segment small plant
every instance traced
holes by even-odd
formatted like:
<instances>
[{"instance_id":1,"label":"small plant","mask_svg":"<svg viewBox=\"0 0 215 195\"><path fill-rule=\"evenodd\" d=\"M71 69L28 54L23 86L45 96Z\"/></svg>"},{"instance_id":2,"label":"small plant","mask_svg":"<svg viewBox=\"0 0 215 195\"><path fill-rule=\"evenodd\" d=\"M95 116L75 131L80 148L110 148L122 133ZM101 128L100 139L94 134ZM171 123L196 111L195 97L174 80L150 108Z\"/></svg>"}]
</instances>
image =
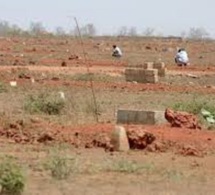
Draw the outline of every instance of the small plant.
<instances>
[{"instance_id":1,"label":"small plant","mask_svg":"<svg viewBox=\"0 0 215 195\"><path fill-rule=\"evenodd\" d=\"M147 169L147 171L152 168L151 167L143 165L137 164L136 162L124 160L120 160L120 161L115 162L112 167L109 168L109 171L111 171L125 173L138 173L144 170L146 171Z\"/></svg>"},{"instance_id":2,"label":"small plant","mask_svg":"<svg viewBox=\"0 0 215 195\"><path fill-rule=\"evenodd\" d=\"M89 81L104 82L109 83L114 81L115 82L119 81L123 81L123 78L118 76L119 77L113 76L102 74L95 74L91 73L87 73L85 74L77 74L71 77L73 78L70 79L78 81Z\"/></svg>"},{"instance_id":3,"label":"small plant","mask_svg":"<svg viewBox=\"0 0 215 195\"><path fill-rule=\"evenodd\" d=\"M46 169L51 171L51 175L55 178L59 180L66 179L70 176L72 172L74 172L75 168L74 170L75 163L75 159L72 158L72 159L67 158L56 155L55 154L45 165L45 167Z\"/></svg>"},{"instance_id":4,"label":"small plant","mask_svg":"<svg viewBox=\"0 0 215 195\"><path fill-rule=\"evenodd\" d=\"M183 111L191 113L197 115L200 122L203 125L210 130L213 129L213 125L210 124L212 120L212 118L214 121L215 111L215 107L214 105L207 102L202 101L198 101L194 99L193 101L184 102L180 102L176 103L173 107L173 109L179 111ZM212 117L209 118L205 116L204 115L205 111L206 112L210 113L210 116L213 116L213 118ZM209 120L210 118L211 120Z\"/></svg>"},{"instance_id":5,"label":"small plant","mask_svg":"<svg viewBox=\"0 0 215 195\"><path fill-rule=\"evenodd\" d=\"M6 92L7 90L4 84L0 82L0 93Z\"/></svg>"},{"instance_id":6,"label":"small plant","mask_svg":"<svg viewBox=\"0 0 215 195\"><path fill-rule=\"evenodd\" d=\"M173 170L164 170L166 171L162 173L164 174L162 174L164 178L168 179L169 180L179 181L183 179L184 177L183 173L179 172L181 171Z\"/></svg>"},{"instance_id":7,"label":"small plant","mask_svg":"<svg viewBox=\"0 0 215 195\"><path fill-rule=\"evenodd\" d=\"M21 169L17 164L13 163L9 160L6 160L0 164L0 176L1 194L4 195L21 195L24 189L25 185L25 180Z\"/></svg>"},{"instance_id":8,"label":"small plant","mask_svg":"<svg viewBox=\"0 0 215 195\"><path fill-rule=\"evenodd\" d=\"M40 94L38 95L32 96L32 95L28 97L26 102L24 106L25 110L29 111L31 113L43 113L51 115L55 115L60 114L61 110L63 109L65 105L65 101L62 99L58 97L54 97L46 94Z\"/></svg>"},{"instance_id":9,"label":"small plant","mask_svg":"<svg viewBox=\"0 0 215 195\"><path fill-rule=\"evenodd\" d=\"M179 111L184 111L198 115L199 114L200 114L202 109L205 109L209 111L213 114L215 114L215 106L210 104L207 102L194 100L194 101L183 102L179 102L173 105L173 109Z\"/></svg>"}]
</instances>

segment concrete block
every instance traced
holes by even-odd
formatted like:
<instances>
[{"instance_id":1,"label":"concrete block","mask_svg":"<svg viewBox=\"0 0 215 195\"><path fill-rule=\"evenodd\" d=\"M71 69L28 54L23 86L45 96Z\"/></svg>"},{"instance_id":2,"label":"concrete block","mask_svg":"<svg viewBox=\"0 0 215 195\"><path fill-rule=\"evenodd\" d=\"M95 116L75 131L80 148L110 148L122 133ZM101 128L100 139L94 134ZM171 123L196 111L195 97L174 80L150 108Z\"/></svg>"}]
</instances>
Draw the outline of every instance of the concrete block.
<instances>
[{"instance_id":1,"label":"concrete block","mask_svg":"<svg viewBox=\"0 0 215 195\"><path fill-rule=\"evenodd\" d=\"M156 69L161 69L165 68L165 63L163 62L156 62L153 64L153 68Z\"/></svg>"},{"instance_id":2,"label":"concrete block","mask_svg":"<svg viewBox=\"0 0 215 195\"><path fill-rule=\"evenodd\" d=\"M165 118L165 112L163 111L154 111L154 124L163 124L167 122L167 120Z\"/></svg>"},{"instance_id":3,"label":"concrete block","mask_svg":"<svg viewBox=\"0 0 215 195\"><path fill-rule=\"evenodd\" d=\"M113 146L113 150L116 151L123 151L125 152L129 150L130 149L127 135L125 128L121 126L116 126L112 134L111 139L111 145Z\"/></svg>"},{"instance_id":4,"label":"concrete block","mask_svg":"<svg viewBox=\"0 0 215 195\"><path fill-rule=\"evenodd\" d=\"M144 71L146 76L151 76L158 75L158 70L156 69L147 69L145 70Z\"/></svg>"},{"instance_id":5,"label":"concrete block","mask_svg":"<svg viewBox=\"0 0 215 195\"><path fill-rule=\"evenodd\" d=\"M131 82L135 81L141 83L157 83L158 81L158 70L156 69L145 69L131 68L127 68L125 71L126 82L127 81Z\"/></svg>"},{"instance_id":6,"label":"concrete block","mask_svg":"<svg viewBox=\"0 0 215 195\"><path fill-rule=\"evenodd\" d=\"M153 111L135 110L118 110L117 113L117 124L145 124L150 125L161 124L166 123L166 120L164 115L164 111Z\"/></svg>"},{"instance_id":7,"label":"concrete block","mask_svg":"<svg viewBox=\"0 0 215 195\"><path fill-rule=\"evenodd\" d=\"M167 74L167 68L163 68L158 70L158 75L161 77L165 77Z\"/></svg>"},{"instance_id":8,"label":"concrete block","mask_svg":"<svg viewBox=\"0 0 215 195\"><path fill-rule=\"evenodd\" d=\"M158 83L158 79L159 81L158 76L153 76L155 77L146 77L146 82L149 83Z\"/></svg>"},{"instance_id":9,"label":"concrete block","mask_svg":"<svg viewBox=\"0 0 215 195\"><path fill-rule=\"evenodd\" d=\"M153 69L153 64L155 63L151 62L148 62L144 63L143 67L144 65L144 69Z\"/></svg>"}]
</instances>

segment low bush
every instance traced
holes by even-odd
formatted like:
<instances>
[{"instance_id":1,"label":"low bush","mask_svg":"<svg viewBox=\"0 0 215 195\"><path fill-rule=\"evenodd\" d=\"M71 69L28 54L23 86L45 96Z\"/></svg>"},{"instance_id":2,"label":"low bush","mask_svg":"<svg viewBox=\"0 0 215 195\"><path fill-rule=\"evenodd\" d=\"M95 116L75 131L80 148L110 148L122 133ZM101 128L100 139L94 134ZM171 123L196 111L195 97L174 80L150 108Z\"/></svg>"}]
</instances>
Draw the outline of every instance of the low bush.
<instances>
[{"instance_id":1,"label":"low bush","mask_svg":"<svg viewBox=\"0 0 215 195\"><path fill-rule=\"evenodd\" d=\"M0 176L1 194L4 195L21 195L24 189L25 185L25 179L21 169L18 165L14 163L7 159L8 160L6 160L0 164Z\"/></svg>"},{"instance_id":2,"label":"low bush","mask_svg":"<svg viewBox=\"0 0 215 195\"><path fill-rule=\"evenodd\" d=\"M25 110L26 110L31 113L44 113L50 115L56 115L60 114L60 113L65 106L65 101L59 97L57 97L49 95L43 93L43 94L36 95L32 95L28 97L24 106Z\"/></svg>"}]
</instances>

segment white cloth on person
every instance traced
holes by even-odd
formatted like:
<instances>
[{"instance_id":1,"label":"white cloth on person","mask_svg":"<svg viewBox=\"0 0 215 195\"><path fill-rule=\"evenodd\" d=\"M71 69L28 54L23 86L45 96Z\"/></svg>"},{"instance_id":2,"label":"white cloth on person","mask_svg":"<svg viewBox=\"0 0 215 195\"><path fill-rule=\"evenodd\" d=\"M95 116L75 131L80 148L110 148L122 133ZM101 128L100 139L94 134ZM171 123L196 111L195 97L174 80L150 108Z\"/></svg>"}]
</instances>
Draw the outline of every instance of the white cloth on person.
<instances>
[{"instance_id":1,"label":"white cloth on person","mask_svg":"<svg viewBox=\"0 0 215 195\"><path fill-rule=\"evenodd\" d=\"M188 64L189 60L189 58L187 52L184 50L179 51L176 55L175 60L177 64Z\"/></svg>"},{"instance_id":2,"label":"white cloth on person","mask_svg":"<svg viewBox=\"0 0 215 195\"><path fill-rule=\"evenodd\" d=\"M120 48L119 47L115 47L113 50L113 52L112 56L121 57L122 56L122 52Z\"/></svg>"}]
</instances>

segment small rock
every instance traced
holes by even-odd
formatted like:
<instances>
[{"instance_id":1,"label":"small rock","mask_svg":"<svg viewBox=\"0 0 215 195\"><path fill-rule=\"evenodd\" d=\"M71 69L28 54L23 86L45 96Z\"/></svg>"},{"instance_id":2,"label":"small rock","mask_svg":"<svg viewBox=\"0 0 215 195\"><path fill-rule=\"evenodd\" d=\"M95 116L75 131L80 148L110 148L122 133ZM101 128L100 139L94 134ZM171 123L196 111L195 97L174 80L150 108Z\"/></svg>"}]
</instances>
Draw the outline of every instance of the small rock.
<instances>
[{"instance_id":1,"label":"small rock","mask_svg":"<svg viewBox=\"0 0 215 195\"><path fill-rule=\"evenodd\" d=\"M10 81L10 86L15 87L17 86L17 82L15 81Z\"/></svg>"},{"instance_id":2,"label":"small rock","mask_svg":"<svg viewBox=\"0 0 215 195\"><path fill-rule=\"evenodd\" d=\"M192 78L198 78L198 76L196 75L190 74L185 75Z\"/></svg>"},{"instance_id":3,"label":"small rock","mask_svg":"<svg viewBox=\"0 0 215 195\"><path fill-rule=\"evenodd\" d=\"M62 67L66 67L67 65L67 64L64 60L61 64Z\"/></svg>"}]
</instances>

